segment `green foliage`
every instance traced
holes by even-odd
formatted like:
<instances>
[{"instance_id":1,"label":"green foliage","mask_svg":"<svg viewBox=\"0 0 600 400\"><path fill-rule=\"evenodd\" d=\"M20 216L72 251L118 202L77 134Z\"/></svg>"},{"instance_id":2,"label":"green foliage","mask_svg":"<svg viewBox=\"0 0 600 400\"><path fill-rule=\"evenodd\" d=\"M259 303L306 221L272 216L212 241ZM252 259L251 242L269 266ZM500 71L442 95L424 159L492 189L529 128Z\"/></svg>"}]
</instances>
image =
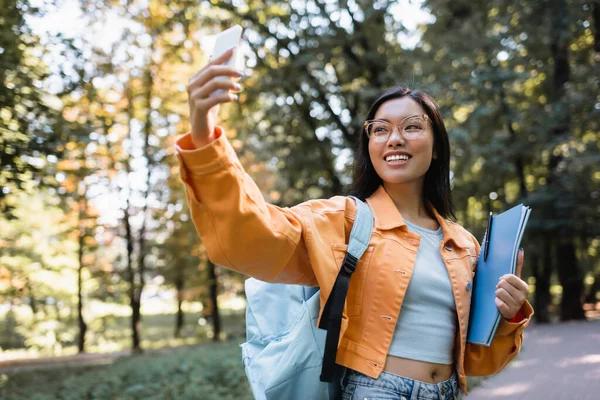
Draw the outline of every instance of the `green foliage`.
<instances>
[{"instance_id":1,"label":"green foliage","mask_svg":"<svg viewBox=\"0 0 600 400\"><path fill-rule=\"evenodd\" d=\"M227 342L222 344L166 350L159 353L135 356L120 359L108 366L83 367L72 368L58 367L36 371L8 374L8 380L4 387L0 389L0 397L13 400L80 399L157 399L174 399L233 400L252 399L241 361L241 353L237 342Z\"/></svg>"},{"instance_id":2,"label":"green foliage","mask_svg":"<svg viewBox=\"0 0 600 400\"><path fill-rule=\"evenodd\" d=\"M45 81L50 77L50 68L41 61L48 52L26 23L26 17L39 16L42 11L31 6L28 0L1 0L0 5L0 93L0 212L9 213L16 205L8 198L9 194L23 191L31 192L40 185L56 185L56 181L50 172L62 150L61 146L69 136L69 131L74 127L66 122L61 114L59 98L43 89ZM67 40L60 37L48 39L52 44L65 49L64 54L75 59L79 57ZM53 67L61 72L62 64ZM65 78L63 89L65 87L70 85Z\"/></svg>"},{"instance_id":3,"label":"green foliage","mask_svg":"<svg viewBox=\"0 0 600 400\"><path fill-rule=\"evenodd\" d=\"M0 314L0 319L4 322L0 329L0 348L9 359L22 353L24 349L39 356L70 355L77 353L76 337L77 333L77 319L75 314L63 315L70 310L74 309L73 305L64 304L59 308L55 305L49 305L41 308L35 316L23 305L6 314ZM213 338L213 328L205 314L187 311L185 315L185 322L177 339L173 336L176 314L148 314L143 317L141 327L143 333L142 348L155 349L163 347L172 347L207 342ZM129 316L118 316L107 313L109 308L99 315L101 306L95 302L85 314L88 326L86 351L96 353L128 350L131 346L131 329ZM243 338L245 334L243 311L221 310L222 330L222 338ZM117 308L121 312L127 311L127 306L121 306ZM117 307L112 306L113 312Z\"/></svg>"}]
</instances>

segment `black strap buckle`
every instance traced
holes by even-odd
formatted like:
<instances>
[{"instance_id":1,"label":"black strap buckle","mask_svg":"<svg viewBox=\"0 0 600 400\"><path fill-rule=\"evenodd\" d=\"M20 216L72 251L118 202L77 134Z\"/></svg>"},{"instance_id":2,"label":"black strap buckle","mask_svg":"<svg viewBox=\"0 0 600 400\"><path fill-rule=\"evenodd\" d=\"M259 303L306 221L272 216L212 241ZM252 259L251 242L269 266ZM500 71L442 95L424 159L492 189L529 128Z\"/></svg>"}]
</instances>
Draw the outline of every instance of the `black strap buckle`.
<instances>
[{"instance_id":1,"label":"black strap buckle","mask_svg":"<svg viewBox=\"0 0 600 400\"><path fill-rule=\"evenodd\" d=\"M342 267L348 274L352 274L356 269L358 261L358 259L353 256L349 253L346 253L345 257L343 261Z\"/></svg>"}]
</instances>

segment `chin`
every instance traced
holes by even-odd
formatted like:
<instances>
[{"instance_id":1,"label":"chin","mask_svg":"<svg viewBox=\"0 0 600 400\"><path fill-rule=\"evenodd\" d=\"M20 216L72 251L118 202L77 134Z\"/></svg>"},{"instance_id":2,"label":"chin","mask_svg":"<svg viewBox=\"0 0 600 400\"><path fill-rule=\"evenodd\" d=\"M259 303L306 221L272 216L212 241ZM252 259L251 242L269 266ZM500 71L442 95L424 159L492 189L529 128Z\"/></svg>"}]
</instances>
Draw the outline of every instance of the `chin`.
<instances>
[{"instance_id":1,"label":"chin","mask_svg":"<svg viewBox=\"0 0 600 400\"><path fill-rule=\"evenodd\" d=\"M422 177L407 177L389 176L383 175L382 179L385 184L392 185L402 185L406 184L413 183L419 180Z\"/></svg>"}]
</instances>

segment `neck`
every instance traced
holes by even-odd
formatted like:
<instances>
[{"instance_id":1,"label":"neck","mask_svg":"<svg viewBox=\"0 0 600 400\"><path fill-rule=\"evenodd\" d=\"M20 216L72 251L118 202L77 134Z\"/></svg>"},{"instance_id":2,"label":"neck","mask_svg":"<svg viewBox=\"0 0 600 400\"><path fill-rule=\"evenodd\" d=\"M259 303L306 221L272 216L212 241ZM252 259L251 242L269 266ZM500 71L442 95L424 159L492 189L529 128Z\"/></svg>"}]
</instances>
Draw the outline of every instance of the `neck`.
<instances>
[{"instance_id":1,"label":"neck","mask_svg":"<svg viewBox=\"0 0 600 400\"><path fill-rule=\"evenodd\" d=\"M383 185L386 191L390 196L396 207L403 217L412 222L416 222L425 218L429 218L426 206L423 199L423 182L421 179L420 181L400 184L392 184L385 182Z\"/></svg>"}]
</instances>

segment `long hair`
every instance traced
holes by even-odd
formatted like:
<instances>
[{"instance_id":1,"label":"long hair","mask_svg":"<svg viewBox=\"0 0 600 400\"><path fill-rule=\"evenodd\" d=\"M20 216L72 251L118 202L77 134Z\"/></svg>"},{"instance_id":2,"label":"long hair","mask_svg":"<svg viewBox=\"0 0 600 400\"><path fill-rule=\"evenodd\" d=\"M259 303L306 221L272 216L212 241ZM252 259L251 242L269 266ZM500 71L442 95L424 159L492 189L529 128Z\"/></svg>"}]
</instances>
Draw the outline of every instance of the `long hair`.
<instances>
[{"instance_id":1,"label":"long hair","mask_svg":"<svg viewBox=\"0 0 600 400\"><path fill-rule=\"evenodd\" d=\"M425 175L423 191L424 204L431 203L442 217L455 219L450 186L450 149L448 135L437 103L430 95L418 90L412 90L405 86L399 86L388 90L379 97L373 104L367 116L367 120L373 119L377 111L382 104L389 100L408 96L422 106L432 122L434 137L434 149L437 154L437 158L433 159L430 167ZM354 160L354 173L352 189L353 195L360 199L364 200L373 194L383 182L375 170L370 157L368 148L369 140L363 129L359 138Z\"/></svg>"}]
</instances>

